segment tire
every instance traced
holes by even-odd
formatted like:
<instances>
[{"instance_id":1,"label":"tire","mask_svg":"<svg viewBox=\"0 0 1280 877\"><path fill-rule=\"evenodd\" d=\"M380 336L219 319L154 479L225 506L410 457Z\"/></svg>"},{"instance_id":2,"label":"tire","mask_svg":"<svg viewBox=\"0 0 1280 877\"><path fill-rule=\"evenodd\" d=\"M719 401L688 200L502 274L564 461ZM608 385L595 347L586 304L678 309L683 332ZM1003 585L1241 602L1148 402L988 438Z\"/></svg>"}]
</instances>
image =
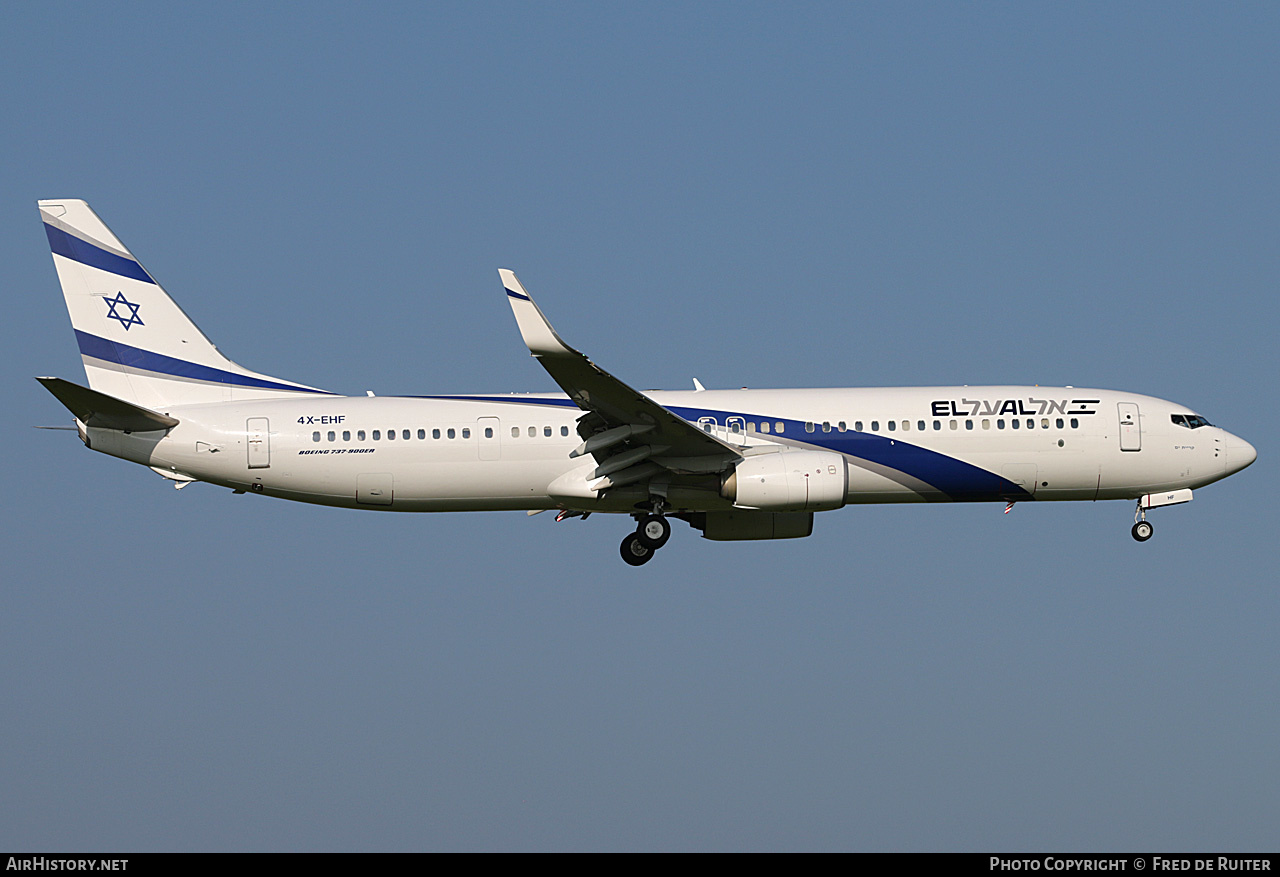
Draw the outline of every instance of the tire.
<instances>
[{"instance_id":1,"label":"tire","mask_svg":"<svg viewBox=\"0 0 1280 877\"><path fill-rule=\"evenodd\" d=\"M636 534L641 543L654 552L664 546L671 536L671 526L665 517L657 515L649 515L642 519L637 527Z\"/></svg>"},{"instance_id":2,"label":"tire","mask_svg":"<svg viewBox=\"0 0 1280 877\"><path fill-rule=\"evenodd\" d=\"M643 544L636 533L630 533L623 540L620 547L620 554L626 563L633 566L640 566L651 560L654 555L654 551Z\"/></svg>"},{"instance_id":3,"label":"tire","mask_svg":"<svg viewBox=\"0 0 1280 877\"><path fill-rule=\"evenodd\" d=\"M1154 530L1152 524L1146 521L1140 521L1135 523L1132 529L1132 535L1135 540L1139 542L1144 542L1148 540L1152 537Z\"/></svg>"}]
</instances>

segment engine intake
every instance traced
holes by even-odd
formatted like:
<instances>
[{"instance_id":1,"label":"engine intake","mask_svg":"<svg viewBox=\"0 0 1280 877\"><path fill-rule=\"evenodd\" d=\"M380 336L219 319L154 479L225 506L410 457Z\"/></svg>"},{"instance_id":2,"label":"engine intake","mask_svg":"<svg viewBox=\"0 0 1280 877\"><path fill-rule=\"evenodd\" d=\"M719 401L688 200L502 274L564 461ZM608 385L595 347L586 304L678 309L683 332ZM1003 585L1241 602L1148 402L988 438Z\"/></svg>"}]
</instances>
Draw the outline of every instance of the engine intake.
<instances>
[{"instance_id":1,"label":"engine intake","mask_svg":"<svg viewBox=\"0 0 1280 877\"><path fill-rule=\"evenodd\" d=\"M822 451L784 451L744 458L723 481L721 495L739 507L775 511L816 511L838 509L846 504L848 477L845 461L840 454Z\"/></svg>"}]
</instances>

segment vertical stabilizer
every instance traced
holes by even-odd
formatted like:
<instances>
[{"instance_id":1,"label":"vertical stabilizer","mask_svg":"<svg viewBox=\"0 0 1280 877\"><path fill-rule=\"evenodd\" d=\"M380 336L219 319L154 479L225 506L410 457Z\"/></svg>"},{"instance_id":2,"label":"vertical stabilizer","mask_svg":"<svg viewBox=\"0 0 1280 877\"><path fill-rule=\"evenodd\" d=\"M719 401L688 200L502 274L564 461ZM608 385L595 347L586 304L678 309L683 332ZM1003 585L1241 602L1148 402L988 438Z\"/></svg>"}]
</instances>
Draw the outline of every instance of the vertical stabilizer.
<instances>
[{"instance_id":1,"label":"vertical stabilizer","mask_svg":"<svg viewBox=\"0 0 1280 877\"><path fill-rule=\"evenodd\" d=\"M149 408L196 403L250 399L324 391L252 372L225 358L82 199L39 200L39 208L90 386L95 390Z\"/></svg>"}]
</instances>

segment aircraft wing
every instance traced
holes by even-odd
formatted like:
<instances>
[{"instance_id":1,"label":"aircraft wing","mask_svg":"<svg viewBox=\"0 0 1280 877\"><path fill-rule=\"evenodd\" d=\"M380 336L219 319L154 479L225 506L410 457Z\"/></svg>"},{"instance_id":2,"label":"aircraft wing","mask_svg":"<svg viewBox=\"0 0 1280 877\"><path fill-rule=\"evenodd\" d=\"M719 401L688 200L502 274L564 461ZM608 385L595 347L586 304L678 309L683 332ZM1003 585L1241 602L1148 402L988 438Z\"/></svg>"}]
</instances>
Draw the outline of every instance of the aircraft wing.
<instances>
[{"instance_id":1,"label":"aircraft wing","mask_svg":"<svg viewBox=\"0 0 1280 877\"><path fill-rule=\"evenodd\" d=\"M499 273L525 344L555 381L588 416L580 420L579 432L586 441L571 456L592 454L601 465L591 475L610 480L596 489L639 481L660 473L663 468L675 473L704 473L721 471L742 456L739 449L703 431L599 367L560 338L511 270L500 268Z\"/></svg>"}]
</instances>

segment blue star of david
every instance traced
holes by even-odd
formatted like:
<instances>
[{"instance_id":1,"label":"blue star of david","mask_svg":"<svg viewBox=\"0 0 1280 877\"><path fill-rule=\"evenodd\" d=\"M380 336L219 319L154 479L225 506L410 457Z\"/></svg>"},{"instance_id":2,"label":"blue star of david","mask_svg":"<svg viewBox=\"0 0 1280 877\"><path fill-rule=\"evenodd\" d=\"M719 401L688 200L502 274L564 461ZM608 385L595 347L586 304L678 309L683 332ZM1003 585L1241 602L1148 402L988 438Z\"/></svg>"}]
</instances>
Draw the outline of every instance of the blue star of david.
<instances>
[{"instance_id":1,"label":"blue star of david","mask_svg":"<svg viewBox=\"0 0 1280 877\"><path fill-rule=\"evenodd\" d=\"M124 297L122 292L118 292L117 296L113 299L108 297L104 299L108 306L107 318L119 321L126 331L133 325L145 325L138 316L140 305L130 302ZM123 317L116 309L122 304L132 312Z\"/></svg>"}]
</instances>

